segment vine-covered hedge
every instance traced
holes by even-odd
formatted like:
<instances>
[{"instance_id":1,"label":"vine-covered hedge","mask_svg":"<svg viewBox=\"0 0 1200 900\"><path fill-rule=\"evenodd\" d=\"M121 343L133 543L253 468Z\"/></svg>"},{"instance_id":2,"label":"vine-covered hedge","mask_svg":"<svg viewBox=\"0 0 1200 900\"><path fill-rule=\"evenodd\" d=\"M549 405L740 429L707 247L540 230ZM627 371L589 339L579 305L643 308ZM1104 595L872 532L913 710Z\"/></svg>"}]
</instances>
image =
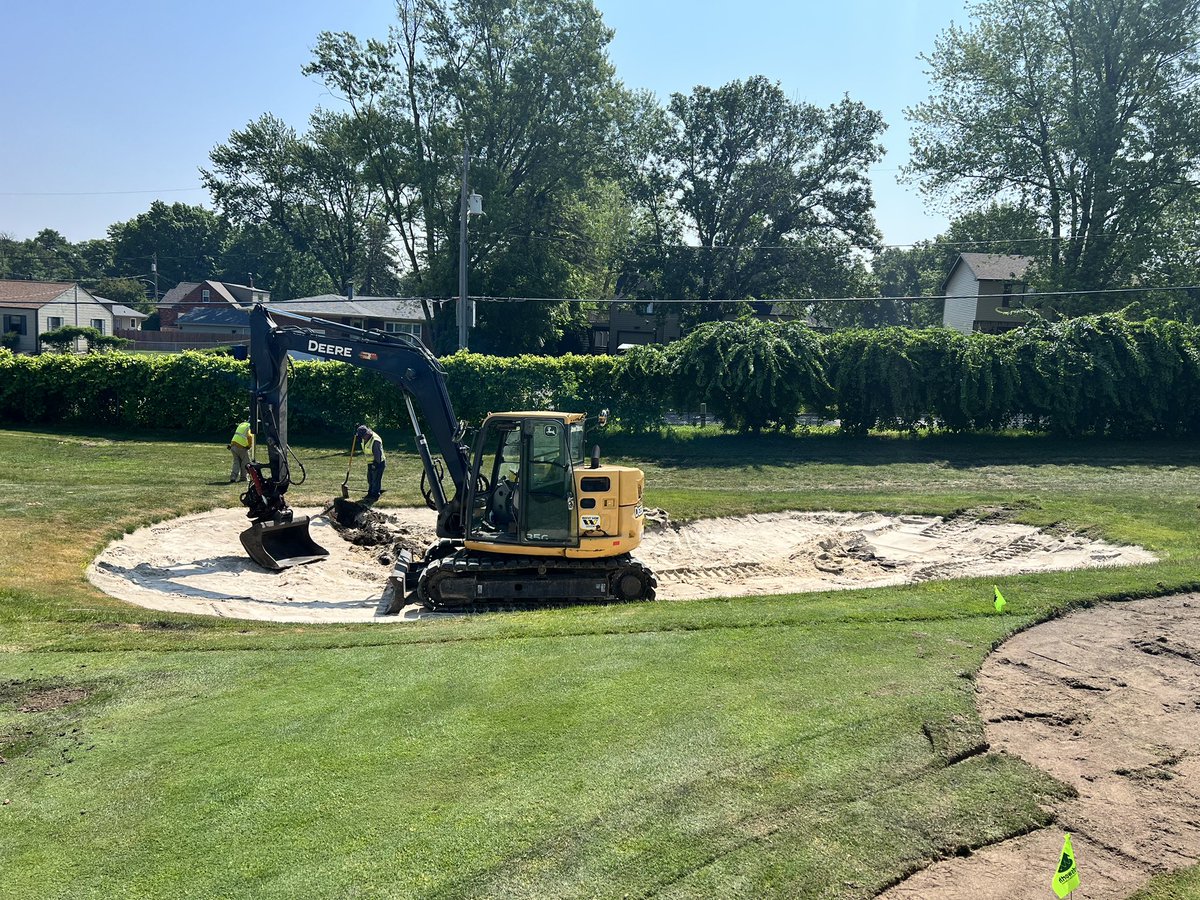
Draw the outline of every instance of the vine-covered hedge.
<instances>
[{"instance_id":1,"label":"vine-covered hedge","mask_svg":"<svg viewBox=\"0 0 1200 900\"><path fill-rule=\"evenodd\" d=\"M463 353L444 358L449 390L461 419L475 425L491 411L550 408L595 413L607 407L622 425L636 430L657 426L667 409L697 411L701 402L728 427L746 430L792 426L803 411L839 418L843 431L862 434L871 428L981 430L1018 425L1065 434L1200 434L1200 327L1159 320L1136 322L1112 314L1051 323L1042 321L1003 335L964 335L944 329L860 329L821 336L801 325L750 320L705 325L670 347L639 347L622 356L494 357ZM145 357L121 353L21 356L0 349L0 421L222 431L246 416L248 372L246 362L199 353ZM400 390L377 375L337 363L296 362L290 398L290 422L297 431L345 430L364 420L383 428L407 428L407 412Z\"/></svg>"}]
</instances>

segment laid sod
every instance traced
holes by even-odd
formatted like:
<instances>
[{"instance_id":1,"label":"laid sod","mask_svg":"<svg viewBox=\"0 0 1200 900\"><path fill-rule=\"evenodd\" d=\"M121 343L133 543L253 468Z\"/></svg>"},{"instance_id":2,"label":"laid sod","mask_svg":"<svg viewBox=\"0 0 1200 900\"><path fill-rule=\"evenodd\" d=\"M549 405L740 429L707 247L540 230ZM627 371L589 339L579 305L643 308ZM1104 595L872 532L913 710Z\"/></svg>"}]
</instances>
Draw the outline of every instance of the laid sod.
<instances>
[{"instance_id":1,"label":"laid sod","mask_svg":"<svg viewBox=\"0 0 1200 900\"><path fill-rule=\"evenodd\" d=\"M1199 580L1200 448L1178 442L1062 442L1041 438L844 440L828 436L744 438L693 434L609 440L605 454L646 468L650 502L682 517L792 508L880 509L940 513L985 505L1034 524L1068 523L1112 540L1141 543L1163 557L1151 567L1027 575L1006 580L1007 614L995 614L989 582L959 581L868 591L503 614L398 626L301 627L172 616L128 606L95 593L82 579L82 567L107 540L139 524L236 501L236 487L217 483L228 470L224 445L164 438L0 430L0 686L0 896L217 895L574 896L866 896L935 858L1047 824L1039 807L1064 789L1021 762L982 752L970 677L996 640L1072 604L1191 588ZM299 447L310 481L296 490L296 502L318 504L337 493L347 458L335 447ZM414 457L391 452L388 503L419 503Z\"/></svg>"}]
</instances>

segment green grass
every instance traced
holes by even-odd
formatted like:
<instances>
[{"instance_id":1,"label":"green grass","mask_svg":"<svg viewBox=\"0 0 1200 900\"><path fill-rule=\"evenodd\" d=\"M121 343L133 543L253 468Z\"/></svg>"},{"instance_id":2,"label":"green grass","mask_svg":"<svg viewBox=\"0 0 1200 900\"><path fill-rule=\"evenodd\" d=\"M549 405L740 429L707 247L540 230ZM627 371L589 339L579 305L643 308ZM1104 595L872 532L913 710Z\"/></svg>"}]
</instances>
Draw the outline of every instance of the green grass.
<instances>
[{"instance_id":1,"label":"green grass","mask_svg":"<svg viewBox=\"0 0 1200 900\"><path fill-rule=\"evenodd\" d=\"M1194 536L1200 498L1200 449L1190 442L1066 442L1025 436L959 439L743 437L689 433L607 439L606 456L646 468L649 501L683 517L790 508L882 509L937 513L1002 504L1023 522L1071 525L1157 550L1163 561L1147 567L1021 576L1004 581L1010 615L996 615L985 580L937 582L906 588L492 615L408 625L303 627L176 616L130 607L99 595L82 580L82 568L105 542L138 524L236 501L235 487L217 484L228 471L223 437L208 444L149 436L0 431L0 661L0 828L0 896L422 895L427 896L866 896L932 859L1046 824L1042 808L1065 789L1018 760L980 752L971 676L991 647L1009 633L1069 607L1105 597L1146 596L1196 586L1200 557ZM311 475L295 502L320 503L337 491L347 459L339 447L299 447ZM387 477L391 504L418 503L416 458L392 449ZM90 693L53 711L20 712L47 689L74 686Z\"/></svg>"},{"instance_id":2,"label":"green grass","mask_svg":"<svg viewBox=\"0 0 1200 900\"><path fill-rule=\"evenodd\" d=\"M1129 900L1197 900L1200 896L1200 867L1193 867L1176 874L1156 876L1147 887L1133 895Z\"/></svg>"}]
</instances>

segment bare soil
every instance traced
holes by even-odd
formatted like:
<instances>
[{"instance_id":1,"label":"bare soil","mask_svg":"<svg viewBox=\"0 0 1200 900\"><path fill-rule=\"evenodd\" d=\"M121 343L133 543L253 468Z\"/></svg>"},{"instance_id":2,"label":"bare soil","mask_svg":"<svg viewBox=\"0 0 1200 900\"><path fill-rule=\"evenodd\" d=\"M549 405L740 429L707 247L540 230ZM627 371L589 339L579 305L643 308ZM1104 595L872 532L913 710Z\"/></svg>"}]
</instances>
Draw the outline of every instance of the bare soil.
<instances>
[{"instance_id":1,"label":"bare soil","mask_svg":"<svg viewBox=\"0 0 1200 900\"><path fill-rule=\"evenodd\" d=\"M978 705L991 751L1017 755L1076 789L1078 797L1060 802L1051 810L1057 825L985 848L968 857L940 861L881 895L889 900L1047 897L1065 832L1071 833L1081 880L1079 900L1123 899L1155 875L1200 862L1200 594L1103 605L1068 615L1013 636L985 661L977 679Z\"/></svg>"},{"instance_id":2,"label":"bare soil","mask_svg":"<svg viewBox=\"0 0 1200 900\"><path fill-rule=\"evenodd\" d=\"M997 576L1042 570L1152 563L1156 558L1143 548L1114 546L1060 529L1044 531L1006 521L1001 510L947 518L869 513L789 512L703 520L678 526L659 511L650 511L648 528L637 556L658 575L660 600L677 600L886 586L965 576ZM110 544L88 568L88 578L100 589L123 600L154 609L250 619L302 622L380 621L375 614L399 549L421 550L434 540L434 513L425 509L376 510L340 502L332 512L313 519L309 532L331 555L318 563L275 573L265 572L247 558L237 536L247 525L241 509L211 511L145 527ZM399 621L420 616L410 607Z\"/></svg>"},{"instance_id":3,"label":"bare soil","mask_svg":"<svg viewBox=\"0 0 1200 900\"><path fill-rule=\"evenodd\" d=\"M9 700L17 704L17 711L23 713L42 712L60 708L67 705L87 698L90 694L89 689L78 687L64 687L17 680L0 684L0 701ZM0 747L7 742L7 736L0 734Z\"/></svg>"}]
</instances>

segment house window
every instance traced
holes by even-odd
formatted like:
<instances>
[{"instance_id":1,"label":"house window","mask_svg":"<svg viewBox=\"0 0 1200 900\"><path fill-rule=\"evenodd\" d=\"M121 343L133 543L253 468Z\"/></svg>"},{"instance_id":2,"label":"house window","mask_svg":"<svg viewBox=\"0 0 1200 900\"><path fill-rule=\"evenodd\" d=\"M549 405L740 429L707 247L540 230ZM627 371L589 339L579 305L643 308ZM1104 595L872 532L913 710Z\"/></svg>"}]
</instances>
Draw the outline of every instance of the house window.
<instances>
[{"instance_id":1,"label":"house window","mask_svg":"<svg viewBox=\"0 0 1200 900\"><path fill-rule=\"evenodd\" d=\"M202 302L210 302L211 298L211 291L208 289L202 289Z\"/></svg>"},{"instance_id":2,"label":"house window","mask_svg":"<svg viewBox=\"0 0 1200 900\"><path fill-rule=\"evenodd\" d=\"M364 328L364 320L361 318L351 318L349 321L349 325L352 327L362 329Z\"/></svg>"},{"instance_id":3,"label":"house window","mask_svg":"<svg viewBox=\"0 0 1200 900\"><path fill-rule=\"evenodd\" d=\"M63 326L63 317L49 316L47 319L47 330L55 330Z\"/></svg>"},{"instance_id":4,"label":"house window","mask_svg":"<svg viewBox=\"0 0 1200 900\"><path fill-rule=\"evenodd\" d=\"M3 317L3 333L16 333L22 335L26 335L26 318L24 315L6 314Z\"/></svg>"},{"instance_id":5,"label":"house window","mask_svg":"<svg viewBox=\"0 0 1200 900\"><path fill-rule=\"evenodd\" d=\"M609 343L609 331L606 329L603 330L597 329L593 331L593 345L596 350L607 350Z\"/></svg>"},{"instance_id":6,"label":"house window","mask_svg":"<svg viewBox=\"0 0 1200 900\"><path fill-rule=\"evenodd\" d=\"M1002 296L1000 304L1002 308L1011 308L1012 305L1011 300L1013 295L1020 295L1026 293L1026 284L1018 282L1005 282L1003 286Z\"/></svg>"},{"instance_id":7,"label":"house window","mask_svg":"<svg viewBox=\"0 0 1200 900\"><path fill-rule=\"evenodd\" d=\"M401 333L410 335L419 338L421 331L421 326L413 323L388 321L384 323L384 331L387 333Z\"/></svg>"},{"instance_id":8,"label":"house window","mask_svg":"<svg viewBox=\"0 0 1200 900\"><path fill-rule=\"evenodd\" d=\"M90 322L91 327L103 334L105 333L105 323L103 319L91 319Z\"/></svg>"}]
</instances>

